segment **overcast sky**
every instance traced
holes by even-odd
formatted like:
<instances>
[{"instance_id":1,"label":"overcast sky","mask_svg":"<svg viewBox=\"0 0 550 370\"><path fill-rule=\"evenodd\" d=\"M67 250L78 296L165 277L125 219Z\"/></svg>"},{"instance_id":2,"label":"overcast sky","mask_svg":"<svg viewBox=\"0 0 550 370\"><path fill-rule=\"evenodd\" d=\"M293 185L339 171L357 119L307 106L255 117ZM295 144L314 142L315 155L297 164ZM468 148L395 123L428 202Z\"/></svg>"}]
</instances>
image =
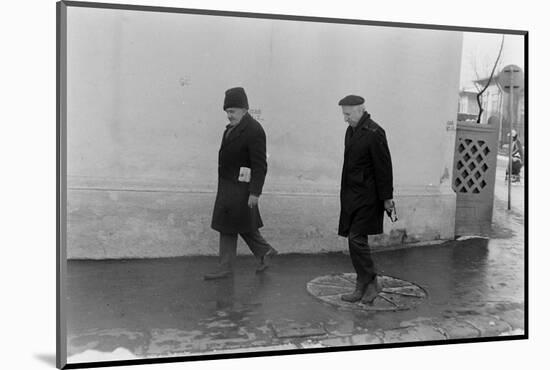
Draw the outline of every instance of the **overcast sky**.
<instances>
[{"instance_id":1,"label":"overcast sky","mask_svg":"<svg viewBox=\"0 0 550 370\"><path fill-rule=\"evenodd\" d=\"M476 71L480 78L488 77L491 71L498 54L502 38L502 34L495 34L464 32L461 78L461 88L466 88L473 87L472 80L476 79ZM503 50L500 62L495 73L496 74L504 67L510 64L518 65L522 70L524 67L524 40L523 36L513 35L505 35Z\"/></svg>"}]
</instances>

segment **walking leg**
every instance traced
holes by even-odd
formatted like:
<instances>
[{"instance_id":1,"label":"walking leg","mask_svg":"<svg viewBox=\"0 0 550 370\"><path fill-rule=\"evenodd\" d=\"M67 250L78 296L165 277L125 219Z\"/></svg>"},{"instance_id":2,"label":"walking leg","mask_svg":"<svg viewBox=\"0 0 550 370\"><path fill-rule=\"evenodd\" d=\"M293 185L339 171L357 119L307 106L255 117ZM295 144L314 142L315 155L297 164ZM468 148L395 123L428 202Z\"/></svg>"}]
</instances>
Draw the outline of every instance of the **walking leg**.
<instances>
[{"instance_id":1,"label":"walking leg","mask_svg":"<svg viewBox=\"0 0 550 370\"><path fill-rule=\"evenodd\" d=\"M261 272L265 270L268 266L268 260L279 253L264 239L259 230L255 230L255 231L247 233L240 234L249 247L254 256L258 259L259 263L256 269L257 272Z\"/></svg>"},{"instance_id":2,"label":"walking leg","mask_svg":"<svg viewBox=\"0 0 550 370\"><path fill-rule=\"evenodd\" d=\"M360 300L364 294L368 284L372 279L375 274L374 269L374 265L370 253L370 249L368 245L368 236L359 234L351 231L348 239L348 243L351 260L357 275L355 289L351 294L345 294L341 296L342 301L355 302Z\"/></svg>"},{"instance_id":3,"label":"walking leg","mask_svg":"<svg viewBox=\"0 0 550 370\"><path fill-rule=\"evenodd\" d=\"M216 272L206 274L204 277L206 280L219 279L223 278L230 277L233 273L234 262L236 257L237 241L237 234L220 233L219 254L219 266Z\"/></svg>"}]
</instances>

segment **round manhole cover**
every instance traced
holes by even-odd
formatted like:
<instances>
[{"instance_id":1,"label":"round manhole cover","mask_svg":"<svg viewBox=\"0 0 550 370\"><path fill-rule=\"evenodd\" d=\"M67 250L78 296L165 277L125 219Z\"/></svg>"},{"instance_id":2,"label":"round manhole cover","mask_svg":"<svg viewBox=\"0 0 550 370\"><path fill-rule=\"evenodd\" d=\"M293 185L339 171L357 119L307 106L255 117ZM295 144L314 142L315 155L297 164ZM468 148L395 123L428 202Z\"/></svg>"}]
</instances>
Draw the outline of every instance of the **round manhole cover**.
<instances>
[{"instance_id":1,"label":"round manhole cover","mask_svg":"<svg viewBox=\"0 0 550 370\"><path fill-rule=\"evenodd\" d=\"M355 287L356 274L352 273L340 273L317 277L307 283L307 289L310 294L319 299L327 303L340 307L350 309L359 309L377 311L389 311L406 310L411 308L421 302L427 295L426 291L419 286L410 282L393 277L382 275L378 275L378 282L382 290L371 304L353 303L342 301L340 296L353 291Z\"/></svg>"}]
</instances>

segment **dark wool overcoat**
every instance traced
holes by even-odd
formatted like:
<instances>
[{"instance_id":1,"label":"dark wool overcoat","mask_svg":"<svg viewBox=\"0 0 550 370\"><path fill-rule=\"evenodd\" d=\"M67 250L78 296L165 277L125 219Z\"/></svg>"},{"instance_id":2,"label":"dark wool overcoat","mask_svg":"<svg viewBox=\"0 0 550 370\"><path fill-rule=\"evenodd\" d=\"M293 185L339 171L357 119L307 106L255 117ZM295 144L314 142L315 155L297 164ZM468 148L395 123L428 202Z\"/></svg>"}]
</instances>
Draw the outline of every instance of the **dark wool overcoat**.
<instances>
[{"instance_id":1,"label":"dark wool overcoat","mask_svg":"<svg viewBox=\"0 0 550 370\"><path fill-rule=\"evenodd\" d=\"M383 232L384 200L393 198L393 181L391 157L384 130L370 118L370 114L365 112L358 123L355 131L349 126L346 132L344 161L342 173L340 198L341 204L338 235L347 237L351 231L365 235L379 234Z\"/></svg>"},{"instance_id":2,"label":"dark wool overcoat","mask_svg":"<svg viewBox=\"0 0 550 370\"><path fill-rule=\"evenodd\" d=\"M261 195L267 171L266 152L266 135L260 123L246 113L236 127L226 136L227 128L223 136L218 158L218 185L211 226L215 230L224 233L247 233L258 229L263 226L258 207L248 208L248 199L250 194ZM249 183L238 181L241 166L251 168L251 178Z\"/></svg>"}]
</instances>

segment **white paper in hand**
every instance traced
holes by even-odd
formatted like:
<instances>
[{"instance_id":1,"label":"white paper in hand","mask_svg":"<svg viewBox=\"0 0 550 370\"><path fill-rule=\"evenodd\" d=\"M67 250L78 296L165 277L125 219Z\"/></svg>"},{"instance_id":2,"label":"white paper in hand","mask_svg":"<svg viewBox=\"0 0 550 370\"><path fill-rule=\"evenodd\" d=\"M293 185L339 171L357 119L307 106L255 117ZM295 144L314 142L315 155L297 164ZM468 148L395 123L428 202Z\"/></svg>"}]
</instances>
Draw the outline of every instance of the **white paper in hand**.
<instances>
[{"instance_id":1,"label":"white paper in hand","mask_svg":"<svg viewBox=\"0 0 550 370\"><path fill-rule=\"evenodd\" d=\"M251 169L246 167L240 167L240 171L238 181L241 182L249 183L251 178Z\"/></svg>"}]
</instances>

